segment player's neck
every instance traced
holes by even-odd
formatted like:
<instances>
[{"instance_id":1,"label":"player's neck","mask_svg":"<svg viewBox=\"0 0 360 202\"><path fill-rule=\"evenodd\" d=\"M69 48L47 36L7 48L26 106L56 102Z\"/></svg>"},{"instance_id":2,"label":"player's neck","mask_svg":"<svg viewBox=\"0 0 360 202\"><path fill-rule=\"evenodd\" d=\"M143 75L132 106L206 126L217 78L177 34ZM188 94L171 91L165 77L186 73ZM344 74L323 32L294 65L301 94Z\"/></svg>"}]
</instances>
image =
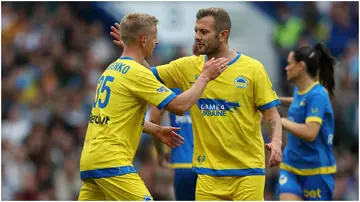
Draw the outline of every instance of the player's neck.
<instances>
[{"instance_id":1,"label":"player's neck","mask_svg":"<svg viewBox=\"0 0 360 202\"><path fill-rule=\"evenodd\" d=\"M122 57L129 57L133 59L135 61L140 64L143 64L144 59L145 59L144 55L140 52L138 48L134 47L124 47L124 50L121 56Z\"/></svg>"},{"instance_id":2,"label":"player's neck","mask_svg":"<svg viewBox=\"0 0 360 202\"><path fill-rule=\"evenodd\" d=\"M299 89L299 91L303 91L307 89L315 82L312 78L305 76L306 77L299 78L299 80L295 82Z\"/></svg>"},{"instance_id":3,"label":"player's neck","mask_svg":"<svg viewBox=\"0 0 360 202\"><path fill-rule=\"evenodd\" d=\"M237 55L238 54L234 51L231 51L227 45L223 45L219 47L218 50L211 54L208 54L207 57L208 60L212 58L213 56L215 59L219 58L224 57L228 59L230 61L232 61Z\"/></svg>"}]
</instances>

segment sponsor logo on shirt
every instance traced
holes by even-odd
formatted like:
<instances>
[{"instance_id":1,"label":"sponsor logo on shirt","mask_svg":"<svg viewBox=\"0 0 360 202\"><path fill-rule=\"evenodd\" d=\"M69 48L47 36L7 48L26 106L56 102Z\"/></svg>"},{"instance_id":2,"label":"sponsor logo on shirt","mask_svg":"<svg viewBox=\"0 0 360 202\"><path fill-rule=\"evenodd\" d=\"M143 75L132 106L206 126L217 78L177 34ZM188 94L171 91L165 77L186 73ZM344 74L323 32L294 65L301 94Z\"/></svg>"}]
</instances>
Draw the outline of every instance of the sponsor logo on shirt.
<instances>
[{"instance_id":1,"label":"sponsor logo on shirt","mask_svg":"<svg viewBox=\"0 0 360 202\"><path fill-rule=\"evenodd\" d=\"M176 114L175 118L175 122L178 124L192 124L191 117L189 115L181 116L177 116Z\"/></svg>"},{"instance_id":2,"label":"sponsor logo on shirt","mask_svg":"<svg viewBox=\"0 0 360 202\"><path fill-rule=\"evenodd\" d=\"M169 90L164 86L162 86L155 91L159 92L169 92Z\"/></svg>"},{"instance_id":3,"label":"sponsor logo on shirt","mask_svg":"<svg viewBox=\"0 0 360 202\"><path fill-rule=\"evenodd\" d=\"M197 161L200 163L204 162L206 158L205 157L204 155L200 155L197 157Z\"/></svg>"},{"instance_id":4,"label":"sponsor logo on shirt","mask_svg":"<svg viewBox=\"0 0 360 202\"><path fill-rule=\"evenodd\" d=\"M93 115L91 112L89 119L89 123L101 124L102 125L107 125L110 120L111 119L107 116L101 116L100 114L96 115Z\"/></svg>"},{"instance_id":5,"label":"sponsor logo on shirt","mask_svg":"<svg viewBox=\"0 0 360 202\"><path fill-rule=\"evenodd\" d=\"M241 104L234 102L229 102L225 100L220 99L216 99L200 98L197 104L199 109L200 109L203 116L226 116L226 113L230 111L231 112L241 106L239 105Z\"/></svg>"}]
</instances>

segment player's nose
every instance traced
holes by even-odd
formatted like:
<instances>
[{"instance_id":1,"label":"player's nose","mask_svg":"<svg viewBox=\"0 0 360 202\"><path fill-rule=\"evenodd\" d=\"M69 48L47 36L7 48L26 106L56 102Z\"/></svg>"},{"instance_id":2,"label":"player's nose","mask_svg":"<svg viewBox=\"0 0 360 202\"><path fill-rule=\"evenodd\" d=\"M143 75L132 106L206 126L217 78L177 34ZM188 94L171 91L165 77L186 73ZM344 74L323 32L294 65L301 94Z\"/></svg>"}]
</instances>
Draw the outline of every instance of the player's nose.
<instances>
[{"instance_id":1,"label":"player's nose","mask_svg":"<svg viewBox=\"0 0 360 202\"><path fill-rule=\"evenodd\" d=\"M195 35L195 38L196 42L200 42L201 38L201 36L198 31Z\"/></svg>"}]
</instances>

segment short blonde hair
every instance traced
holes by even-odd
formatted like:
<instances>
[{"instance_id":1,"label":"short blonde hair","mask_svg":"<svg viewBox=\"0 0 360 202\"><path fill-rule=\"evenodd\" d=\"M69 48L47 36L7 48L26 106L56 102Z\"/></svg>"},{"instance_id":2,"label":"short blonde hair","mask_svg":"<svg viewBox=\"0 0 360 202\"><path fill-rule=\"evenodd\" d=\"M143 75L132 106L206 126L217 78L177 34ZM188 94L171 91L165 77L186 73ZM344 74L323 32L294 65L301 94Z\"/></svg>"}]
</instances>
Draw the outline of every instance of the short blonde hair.
<instances>
[{"instance_id":1,"label":"short blonde hair","mask_svg":"<svg viewBox=\"0 0 360 202\"><path fill-rule=\"evenodd\" d=\"M122 39L126 45L132 44L136 42L137 35L138 36L143 34L145 35L154 27L157 25L158 21L154 16L148 14L138 13L132 13L123 17L120 23L120 34Z\"/></svg>"}]
</instances>

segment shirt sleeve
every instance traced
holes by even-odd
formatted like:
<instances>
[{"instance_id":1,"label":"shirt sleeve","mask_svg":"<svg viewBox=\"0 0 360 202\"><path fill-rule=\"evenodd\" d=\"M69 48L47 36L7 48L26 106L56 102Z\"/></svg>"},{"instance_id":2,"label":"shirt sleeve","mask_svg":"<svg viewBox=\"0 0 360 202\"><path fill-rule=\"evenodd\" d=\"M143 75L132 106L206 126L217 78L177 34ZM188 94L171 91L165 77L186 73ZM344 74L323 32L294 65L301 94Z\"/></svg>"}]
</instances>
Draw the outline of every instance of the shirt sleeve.
<instances>
[{"instance_id":1,"label":"shirt sleeve","mask_svg":"<svg viewBox=\"0 0 360 202\"><path fill-rule=\"evenodd\" d=\"M326 103L329 101L323 95L319 94L313 94L306 99L306 105L305 103L306 109L306 117L305 121L306 123L311 122L316 122L320 124L322 124L323 119L325 112L326 106L325 102Z\"/></svg>"},{"instance_id":2,"label":"shirt sleeve","mask_svg":"<svg viewBox=\"0 0 360 202\"><path fill-rule=\"evenodd\" d=\"M277 95L273 88L272 84L267 73L266 72L264 67L259 63L259 66L256 71L254 77L255 77L254 82L255 106L260 110L265 110L271 108L280 104L280 100L279 100Z\"/></svg>"},{"instance_id":3,"label":"shirt sleeve","mask_svg":"<svg viewBox=\"0 0 360 202\"><path fill-rule=\"evenodd\" d=\"M157 79L159 81L165 85L170 88L181 88L181 82L183 78L183 72L180 70L189 66L189 63L188 58L184 57L173 61L168 64L152 67L152 71L155 76Z\"/></svg>"},{"instance_id":4,"label":"shirt sleeve","mask_svg":"<svg viewBox=\"0 0 360 202\"><path fill-rule=\"evenodd\" d=\"M168 88L159 82L151 72L150 71L143 74L132 89L132 92L137 96L151 103L152 105L157 106L157 108L161 110L162 109L177 96L177 95Z\"/></svg>"}]
</instances>

